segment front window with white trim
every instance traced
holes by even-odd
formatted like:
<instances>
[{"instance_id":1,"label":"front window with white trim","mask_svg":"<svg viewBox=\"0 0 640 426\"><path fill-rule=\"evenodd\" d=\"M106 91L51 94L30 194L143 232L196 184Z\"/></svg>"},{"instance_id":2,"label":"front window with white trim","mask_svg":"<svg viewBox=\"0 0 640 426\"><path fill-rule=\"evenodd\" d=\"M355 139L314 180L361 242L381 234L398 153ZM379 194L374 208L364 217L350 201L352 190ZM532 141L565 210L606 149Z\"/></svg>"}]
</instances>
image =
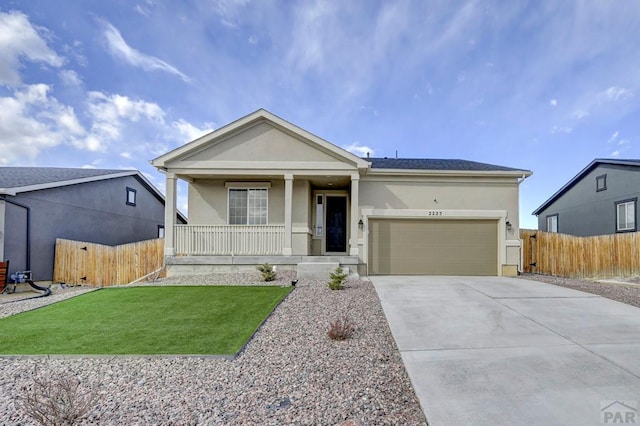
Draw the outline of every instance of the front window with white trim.
<instances>
[{"instance_id":1,"label":"front window with white trim","mask_svg":"<svg viewBox=\"0 0 640 426\"><path fill-rule=\"evenodd\" d=\"M635 216L635 211L636 199L632 200L627 200L617 203L616 202L617 220L617 224L616 229L618 232L631 231L636 231Z\"/></svg>"},{"instance_id":2,"label":"front window with white trim","mask_svg":"<svg viewBox=\"0 0 640 426\"><path fill-rule=\"evenodd\" d=\"M557 233L558 231L558 214L554 214L556 215L551 215L546 217L547 225L547 232Z\"/></svg>"},{"instance_id":3,"label":"front window with white trim","mask_svg":"<svg viewBox=\"0 0 640 426\"><path fill-rule=\"evenodd\" d=\"M268 189L264 188L230 188L228 194L228 223L231 225L266 225L268 216Z\"/></svg>"}]
</instances>

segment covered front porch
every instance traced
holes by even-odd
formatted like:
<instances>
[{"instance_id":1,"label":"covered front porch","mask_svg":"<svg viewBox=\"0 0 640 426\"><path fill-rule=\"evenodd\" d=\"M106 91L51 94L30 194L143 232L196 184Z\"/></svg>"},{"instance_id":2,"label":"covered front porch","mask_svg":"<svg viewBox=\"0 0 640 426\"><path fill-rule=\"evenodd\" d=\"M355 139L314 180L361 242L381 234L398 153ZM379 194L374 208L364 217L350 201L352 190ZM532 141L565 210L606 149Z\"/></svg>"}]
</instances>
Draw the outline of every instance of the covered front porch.
<instances>
[{"instance_id":1,"label":"covered front porch","mask_svg":"<svg viewBox=\"0 0 640 426\"><path fill-rule=\"evenodd\" d=\"M219 256L223 257L254 256L360 256L359 241L361 230L358 224L360 218L358 198L359 186L359 174L349 173L336 174L334 170L332 175L321 176L285 174L279 179L272 175L247 177L235 175L221 176L187 176L166 172L165 256ZM176 182L180 178L189 182L189 225L176 224L172 219L176 206Z\"/></svg>"},{"instance_id":2,"label":"covered front porch","mask_svg":"<svg viewBox=\"0 0 640 426\"><path fill-rule=\"evenodd\" d=\"M354 263L361 255L359 222L360 218L359 194L360 176L369 166L368 162L264 110L260 110L153 160L152 164L166 174L165 226L165 256L167 265L218 265L243 266L267 262L277 265L295 265L310 259L316 261L338 256L341 264ZM188 225L178 225L175 221L178 179L188 183Z\"/></svg>"}]
</instances>

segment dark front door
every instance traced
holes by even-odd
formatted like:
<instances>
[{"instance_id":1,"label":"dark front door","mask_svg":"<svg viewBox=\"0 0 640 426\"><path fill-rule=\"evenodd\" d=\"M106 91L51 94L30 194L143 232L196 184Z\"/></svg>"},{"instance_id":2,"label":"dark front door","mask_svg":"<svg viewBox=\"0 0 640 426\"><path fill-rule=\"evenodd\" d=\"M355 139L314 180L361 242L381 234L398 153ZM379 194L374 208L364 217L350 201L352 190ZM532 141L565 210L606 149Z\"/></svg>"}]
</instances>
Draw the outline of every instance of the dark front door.
<instances>
[{"instance_id":1,"label":"dark front door","mask_svg":"<svg viewBox=\"0 0 640 426\"><path fill-rule=\"evenodd\" d=\"M325 251L332 253L342 253L347 251L347 197L341 196L326 196L326 235L325 239L326 243Z\"/></svg>"}]
</instances>

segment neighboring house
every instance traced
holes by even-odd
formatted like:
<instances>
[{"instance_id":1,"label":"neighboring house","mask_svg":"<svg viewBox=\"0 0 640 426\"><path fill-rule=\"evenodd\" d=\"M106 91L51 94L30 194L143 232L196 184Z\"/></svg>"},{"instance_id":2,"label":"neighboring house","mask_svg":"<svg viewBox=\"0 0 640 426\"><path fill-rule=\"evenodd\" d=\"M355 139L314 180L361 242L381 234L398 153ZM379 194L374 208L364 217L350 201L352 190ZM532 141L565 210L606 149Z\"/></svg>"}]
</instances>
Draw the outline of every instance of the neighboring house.
<instances>
[{"instance_id":1,"label":"neighboring house","mask_svg":"<svg viewBox=\"0 0 640 426\"><path fill-rule=\"evenodd\" d=\"M109 245L114 245L155 238L164 234L164 197L140 172L133 170L112 170L30 167L0 167L0 259L10 259L11 272L31 269L35 281L52 280L56 237ZM185 217L176 211L176 218L179 223L186 223Z\"/></svg>"},{"instance_id":2,"label":"neighboring house","mask_svg":"<svg viewBox=\"0 0 640 426\"><path fill-rule=\"evenodd\" d=\"M516 274L520 263L520 243L518 231L519 184L531 171L460 160L360 158L262 109L152 160L152 164L166 174L167 201L165 251L170 274L251 269L263 261L294 268L300 263L331 262L358 269L361 274L414 274L489 275ZM188 182L189 225L173 225L169 222L175 217L177 178Z\"/></svg>"},{"instance_id":3,"label":"neighboring house","mask_svg":"<svg viewBox=\"0 0 640 426\"><path fill-rule=\"evenodd\" d=\"M532 213L538 217L538 230L556 232L578 236L593 236L637 231L637 201L640 194L640 160L595 159Z\"/></svg>"}]
</instances>

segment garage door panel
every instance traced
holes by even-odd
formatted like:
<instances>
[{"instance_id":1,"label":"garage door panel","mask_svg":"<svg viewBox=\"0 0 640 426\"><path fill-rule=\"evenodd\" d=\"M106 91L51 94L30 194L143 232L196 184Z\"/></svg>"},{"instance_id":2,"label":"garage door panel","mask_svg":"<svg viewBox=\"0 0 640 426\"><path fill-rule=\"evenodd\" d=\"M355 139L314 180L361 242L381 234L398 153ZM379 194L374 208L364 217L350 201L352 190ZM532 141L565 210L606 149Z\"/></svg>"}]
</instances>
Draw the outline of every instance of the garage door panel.
<instances>
[{"instance_id":1,"label":"garage door panel","mask_svg":"<svg viewBox=\"0 0 640 426\"><path fill-rule=\"evenodd\" d=\"M497 275L497 220L419 220L397 219L376 219L369 222L369 262L371 274L444 275Z\"/></svg>"}]
</instances>

